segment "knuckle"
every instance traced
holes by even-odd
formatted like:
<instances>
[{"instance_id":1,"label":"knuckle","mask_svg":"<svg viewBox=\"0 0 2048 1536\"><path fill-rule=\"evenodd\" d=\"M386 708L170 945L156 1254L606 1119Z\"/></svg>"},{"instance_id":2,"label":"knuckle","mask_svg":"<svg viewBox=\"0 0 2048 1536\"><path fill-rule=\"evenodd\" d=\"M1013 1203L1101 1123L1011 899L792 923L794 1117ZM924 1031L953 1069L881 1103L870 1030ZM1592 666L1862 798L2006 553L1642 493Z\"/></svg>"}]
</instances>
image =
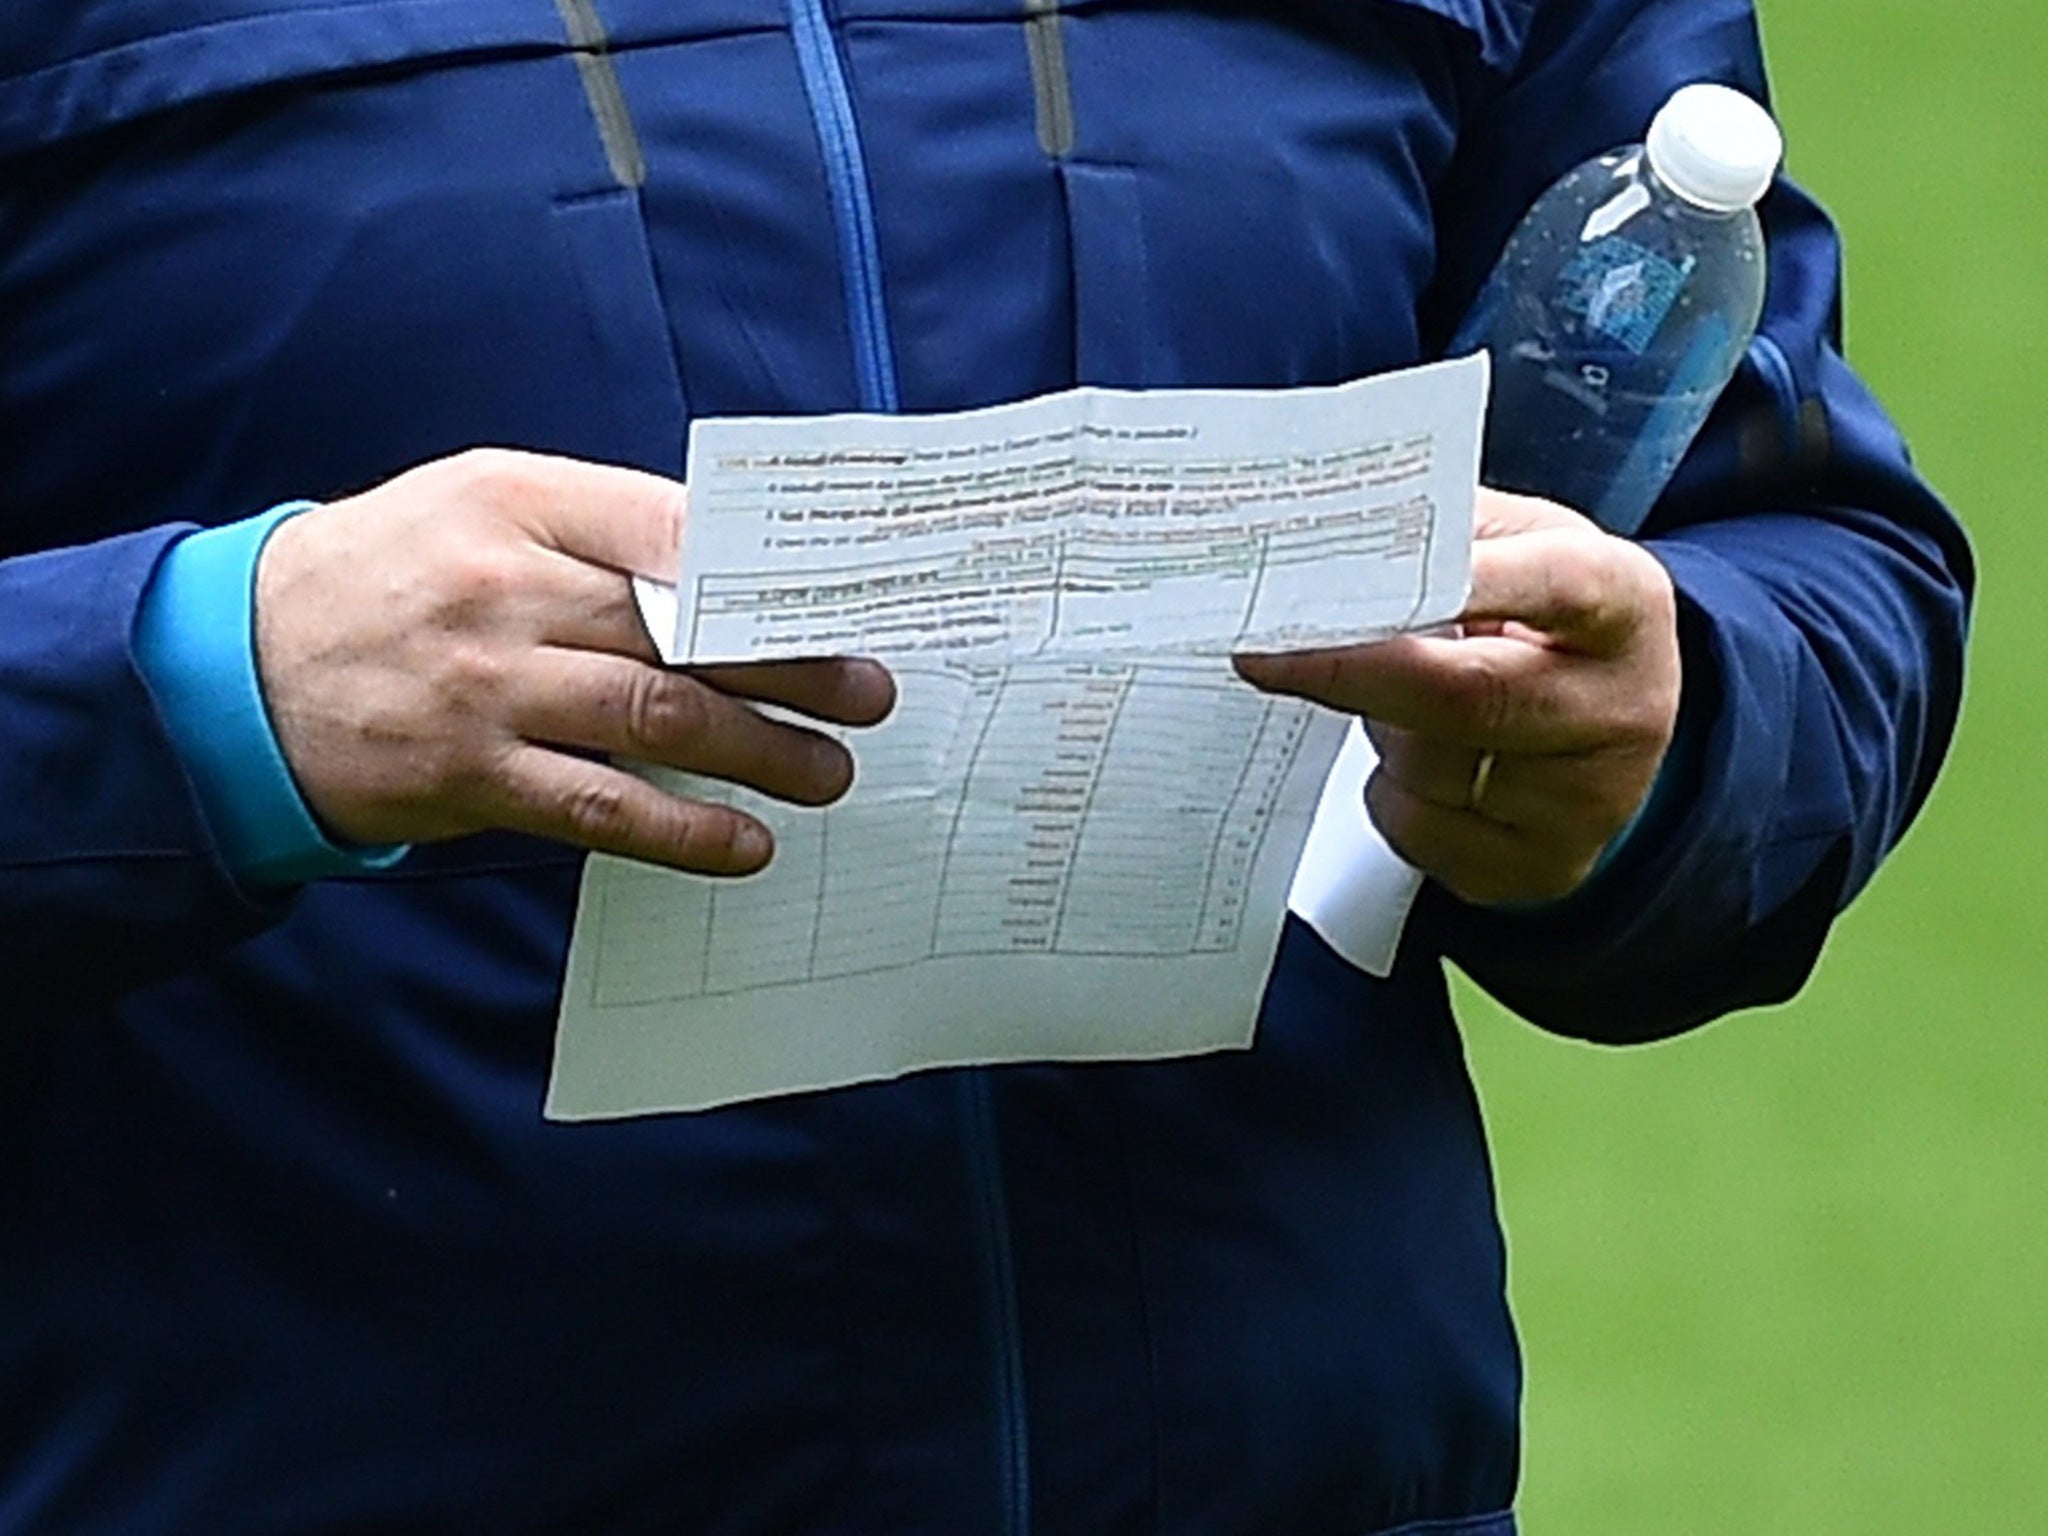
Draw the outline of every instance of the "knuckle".
<instances>
[{"instance_id":1,"label":"knuckle","mask_svg":"<svg viewBox=\"0 0 2048 1536\"><path fill-rule=\"evenodd\" d=\"M707 734L710 724L708 702L701 690L651 668L636 669L624 683L619 702L622 737L632 751L656 757Z\"/></svg>"},{"instance_id":2,"label":"knuckle","mask_svg":"<svg viewBox=\"0 0 2048 1536\"><path fill-rule=\"evenodd\" d=\"M1617 744L1631 755L1649 758L1653 764L1660 761L1671 739L1676 715L1677 703L1675 692L1669 696L1654 694L1641 700L1615 724L1614 734Z\"/></svg>"},{"instance_id":3,"label":"knuckle","mask_svg":"<svg viewBox=\"0 0 2048 1536\"><path fill-rule=\"evenodd\" d=\"M434 802L450 807L469 805L490 797L500 776L496 763L485 754L463 751L452 745L444 745L437 749L419 753L416 759L430 797Z\"/></svg>"},{"instance_id":4,"label":"knuckle","mask_svg":"<svg viewBox=\"0 0 2048 1536\"><path fill-rule=\"evenodd\" d=\"M1606 533L1595 533L1586 541L1588 548L1577 568L1583 582L1585 594L1590 601L1601 601L1617 590L1633 584L1636 577L1630 569L1635 551L1628 541Z\"/></svg>"},{"instance_id":5,"label":"knuckle","mask_svg":"<svg viewBox=\"0 0 2048 1536\"><path fill-rule=\"evenodd\" d=\"M454 641L444 651L442 661L441 690L443 706L456 715L474 715L488 713L491 705L504 696L508 683L509 671L505 657L497 647L470 639Z\"/></svg>"},{"instance_id":6,"label":"knuckle","mask_svg":"<svg viewBox=\"0 0 2048 1536\"><path fill-rule=\"evenodd\" d=\"M1449 702L1473 732L1486 737L1497 736L1512 719L1515 687L1490 648L1460 652L1461 660L1450 689Z\"/></svg>"},{"instance_id":7,"label":"knuckle","mask_svg":"<svg viewBox=\"0 0 2048 1536\"><path fill-rule=\"evenodd\" d=\"M447 502L472 514L467 525L474 528L478 515L487 521L518 523L526 519L547 493L542 458L538 455L500 447L478 447L462 451L436 466L447 479Z\"/></svg>"},{"instance_id":8,"label":"knuckle","mask_svg":"<svg viewBox=\"0 0 2048 1536\"><path fill-rule=\"evenodd\" d=\"M632 829L633 821L629 799L624 784L615 779L598 778L580 781L567 791L560 808L563 821L578 841L591 845L611 845L624 841Z\"/></svg>"},{"instance_id":9,"label":"knuckle","mask_svg":"<svg viewBox=\"0 0 2048 1536\"><path fill-rule=\"evenodd\" d=\"M1667 643L1675 661L1678 651L1679 602L1676 588L1668 571L1661 562L1647 552L1640 552L1649 569L1644 611L1648 624L1660 638L1660 643Z\"/></svg>"},{"instance_id":10,"label":"knuckle","mask_svg":"<svg viewBox=\"0 0 2048 1536\"><path fill-rule=\"evenodd\" d=\"M1680 700L1680 688L1676 671L1651 664L1607 673L1599 697L1599 706L1590 708L1604 727L1606 736L1616 750L1632 758L1643 754L1660 758L1675 730Z\"/></svg>"},{"instance_id":11,"label":"knuckle","mask_svg":"<svg viewBox=\"0 0 2048 1536\"><path fill-rule=\"evenodd\" d=\"M532 478L525 456L512 450L489 446L466 449L447 460L448 472L464 490L477 499L488 502L508 494L518 494Z\"/></svg>"},{"instance_id":12,"label":"knuckle","mask_svg":"<svg viewBox=\"0 0 2048 1536\"><path fill-rule=\"evenodd\" d=\"M440 553L441 575L431 607L431 621L445 633L487 629L495 616L508 608L523 579L519 561L512 549L492 544L460 543Z\"/></svg>"},{"instance_id":13,"label":"knuckle","mask_svg":"<svg viewBox=\"0 0 2048 1536\"><path fill-rule=\"evenodd\" d=\"M1597 559L1589 562L1598 576L1595 590L1587 594L1587 610L1596 633L1625 637L1647 630L1676 635L1676 597L1668 574L1653 554L1629 540L1603 535Z\"/></svg>"},{"instance_id":14,"label":"knuckle","mask_svg":"<svg viewBox=\"0 0 2048 1536\"><path fill-rule=\"evenodd\" d=\"M1556 578L1561 606L1568 612L1579 616L1580 623L1595 634L1611 632L1618 614L1626 611L1626 591L1615 546L1618 541L1602 536L1577 541L1579 555L1560 567Z\"/></svg>"},{"instance_id":15,"label":"knuckle","mask_svg":"<svg viewBox=\"0 0 2048 1536\"><path fill-rule=\"evenodd\" d=\"M1646 557L1632 544L1617 538L1604 538L1601 547L1599 587L1592 610L1598 628L1607 633L1631 633L1643 621L1647 591L1642 562Z\"/></svg>"},{"instance_id":16,"label":"knuckle","mask_svg":"<svg viewBox=\"0 0 2048 1536\"><path fill-rule=\"evenodd\" d=\"M510 779L506 750L502 746L496 750L451 738L415 755L431 800L452 814L467 816L485 806L507 800L506 787Z\"/></svg>"}]
</instances>

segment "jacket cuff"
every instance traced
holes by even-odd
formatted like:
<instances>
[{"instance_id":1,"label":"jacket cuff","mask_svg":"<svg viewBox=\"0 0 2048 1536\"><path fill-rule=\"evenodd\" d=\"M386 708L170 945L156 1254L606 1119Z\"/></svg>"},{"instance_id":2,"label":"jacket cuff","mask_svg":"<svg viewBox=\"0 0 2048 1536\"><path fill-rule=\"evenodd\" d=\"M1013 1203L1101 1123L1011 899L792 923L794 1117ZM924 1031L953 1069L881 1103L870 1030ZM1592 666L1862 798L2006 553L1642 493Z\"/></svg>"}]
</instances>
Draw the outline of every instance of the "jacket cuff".
<instances>
[{"instance_id":1,"label":"jacket cuff","mask_svg":"<svg viewBox=\"0 0 2048 1536\"><path fill-rule=\"evenodd\" d=\"M261 690L255 651L254 606L256 569L263 547L277 526L315 503L293 501L246 520L190 535L168 551L141 601L134 638L134 656L188 773L224 862L239 882L251 887L280 887L334 875L386 869L404 857L409 848L343 846L327 838L302 796L275 735Z\"/></svg>"}]
</instances>

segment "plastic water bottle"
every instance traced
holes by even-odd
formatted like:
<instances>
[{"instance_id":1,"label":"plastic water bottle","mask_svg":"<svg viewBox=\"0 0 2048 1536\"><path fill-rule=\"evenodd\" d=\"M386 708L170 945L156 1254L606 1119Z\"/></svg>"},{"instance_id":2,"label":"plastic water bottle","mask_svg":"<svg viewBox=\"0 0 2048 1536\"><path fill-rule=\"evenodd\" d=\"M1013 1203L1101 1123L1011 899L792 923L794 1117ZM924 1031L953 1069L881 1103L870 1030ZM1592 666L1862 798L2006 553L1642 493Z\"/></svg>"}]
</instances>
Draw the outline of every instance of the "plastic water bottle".
<instances>
[{"instance_id":1,"label":"plastic water bottle","mask_svg":"<svg viewBox=\"0 0 2048 1536\"><path fill-rule=\"evenodd\" d=\"M1680 89L1653 119L1646 140L1587 161L1552 186L1526 214L1451 349L1455 355L1486 348L1494 372L1481 475L1490 486L1551 497L1588 514L1610 531L1632 535L1641 525L1745 353L1761 313L1766 272L1756 204L1772 180L1784 148L1778 128L1763 107L1729 87L1702 83Z\"/></svg>"}]
</instances>

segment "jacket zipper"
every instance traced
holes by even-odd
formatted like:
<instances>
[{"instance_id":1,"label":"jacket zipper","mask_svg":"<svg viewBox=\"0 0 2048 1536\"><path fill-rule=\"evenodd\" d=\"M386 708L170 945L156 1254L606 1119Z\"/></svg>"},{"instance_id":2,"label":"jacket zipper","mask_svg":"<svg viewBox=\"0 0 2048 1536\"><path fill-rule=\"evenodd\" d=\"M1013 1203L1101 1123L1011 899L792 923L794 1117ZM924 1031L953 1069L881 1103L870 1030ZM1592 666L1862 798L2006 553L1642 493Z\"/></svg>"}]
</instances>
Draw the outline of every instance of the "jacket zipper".
<instances>
[{"instance_id":1,"label":"jacket zipper","mask_svg":"<svg viewBox=\"0 0 2048 1536\"><path fill-rule=\"evenodd\" d=\"M861 405L871 412L896 412L900 407L894 349L883 299L879 249L868 174L842 57L823 0L789 0L788 9L801 80L821 148L840 250L845 303L855 356Z\"/></svg>"},{"instance_id":2,"label":"jacket zipper","mask_svg":"<svg viewBox=\"0 0 2048 1536\"><path fill-rule=\"evenodd\" d=\"M896 412L901 406L894 347L884 301L880 256L868 173L843 59L823 0L787 0L801 80L819 140L839 244L843 285L861 406L868 411ZM1001 1536L1027 1536L1030 1524L1028 1439L1021 1338L1008 1211L989 1080L983 1071L964 1071L956 1077L963 1140L973 1190L986 1324L990 1341L997 1442Z\"/></svg>"},{"instance_id":3,"label":"jacket zipper","mask_svg":"<svg viewBox=\"0 0 2048 1536\"><path fill-rule=\"evenodd\" d=\"M985 1070L968 1070L955 1078L979 1227L986 1324L992 1344L993 1391L998 1433L1000 1536L1026 1536L1030 1528L1028 1434L1021 1341L1010 1228L990 1081Z\"/></svg>"}]
</instances>

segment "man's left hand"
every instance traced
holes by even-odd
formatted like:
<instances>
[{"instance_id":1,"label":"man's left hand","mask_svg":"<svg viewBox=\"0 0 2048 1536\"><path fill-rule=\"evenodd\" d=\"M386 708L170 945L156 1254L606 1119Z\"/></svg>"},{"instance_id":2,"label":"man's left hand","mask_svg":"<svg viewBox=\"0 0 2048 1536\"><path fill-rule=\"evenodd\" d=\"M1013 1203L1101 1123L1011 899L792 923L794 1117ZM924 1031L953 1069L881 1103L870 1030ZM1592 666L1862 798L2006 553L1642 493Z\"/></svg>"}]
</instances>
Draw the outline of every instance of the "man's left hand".
<instances>
[{"instance_id":1,"label":"man's left hand","mask_svg":"<svg viewBox=\"0 0 2048 1536\"><path fill-rule=\"evenodd\" d=\"M1481 491L1471 599L1458 637L1407 636L1374 645L1236 659L1241 676L1267 691L1305 697L1362 717L1382 760L1366 791L1370 815L1396 851L1466 901L1483 904L1541 901L1565 896L1585 881L1607 846L1641 810L1673 736L1682 681L1674 589L1665 568L1641 546L1607 534L1576 512L1541 499Z\"/></svg>"}]
</instances>

